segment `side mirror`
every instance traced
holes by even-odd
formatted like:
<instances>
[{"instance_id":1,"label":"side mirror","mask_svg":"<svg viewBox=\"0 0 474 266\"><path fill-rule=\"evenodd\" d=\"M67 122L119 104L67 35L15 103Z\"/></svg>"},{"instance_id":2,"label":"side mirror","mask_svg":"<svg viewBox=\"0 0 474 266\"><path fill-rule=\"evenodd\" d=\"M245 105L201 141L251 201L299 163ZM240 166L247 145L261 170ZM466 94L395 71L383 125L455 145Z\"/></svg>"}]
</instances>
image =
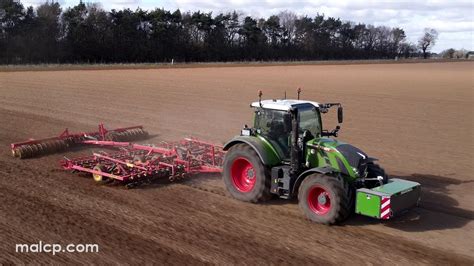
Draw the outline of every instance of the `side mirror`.
<instances>
[{"instance_id":1,"label":"side mirror","mask_svg":"<svg viewBox=\"0 0 474 266\"><path fill-rule=\"evenodd\" d=\"M341 106L339 106L337 112L338 117L338 121L339 123L343 123L343 107Z\"/></svg>"}]
</instances>

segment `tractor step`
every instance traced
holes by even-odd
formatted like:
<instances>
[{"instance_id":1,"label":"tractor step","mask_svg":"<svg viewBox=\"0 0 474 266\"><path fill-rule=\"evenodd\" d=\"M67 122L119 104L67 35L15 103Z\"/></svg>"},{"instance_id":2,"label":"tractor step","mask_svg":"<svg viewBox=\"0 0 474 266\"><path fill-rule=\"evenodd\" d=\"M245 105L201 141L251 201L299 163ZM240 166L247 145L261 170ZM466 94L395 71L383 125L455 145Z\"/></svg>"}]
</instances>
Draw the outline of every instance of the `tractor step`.
<instances>
[{"instance_id":1,"label":"tractor step","mask_svg":"<svg viewBox=\"0 0 474 266\"><path fill-rule=\"evenodd\" d=\"M419 183L406 180L393 178L389 180L387 184L370 189L365 188L357 189L356 194L356 213L367 216L384 220L389 219L413 207L418 205L421 193L421 187Z\"/></svg>"},{"instance_id":2,"label":"tractor step","mask_svg":"<svg viewBox=\"0 0 474 266\"><path fill-rule=\"evenodd\" d=\"M278 167L273 167L271 170L271 181L270 192L277 195L281 198L283 199L287 199L291 198L291 189L293 185L293 181L290 175L290 171L291 167L289 166L276 166Z\"/></svg>"}]
</instances>

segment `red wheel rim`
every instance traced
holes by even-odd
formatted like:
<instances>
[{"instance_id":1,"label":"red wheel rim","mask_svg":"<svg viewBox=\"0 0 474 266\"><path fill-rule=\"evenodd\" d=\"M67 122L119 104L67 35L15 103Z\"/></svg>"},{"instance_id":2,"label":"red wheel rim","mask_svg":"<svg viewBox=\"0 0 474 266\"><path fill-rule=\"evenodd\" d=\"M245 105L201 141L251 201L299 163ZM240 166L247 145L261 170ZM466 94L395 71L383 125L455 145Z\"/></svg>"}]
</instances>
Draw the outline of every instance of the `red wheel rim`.
<instances>
[{"instance_id":1,"label":"red wheel rim","mask_svg":"<svg viewBox=\"0 0 474 266\"><path fill-rule=\"evenodd\" d=\"M245 193L250 192L253 188L255 184L256 177L256 173L254 167L246 158L240 157L234 161L232 165L231 170L232 181L235 188L239 191Z\"/></svg>"},{"instance_id":2,"label":"red wheel rim","mask_svg":"<svg viewBox=\"0 0 474 266\"><path fill-rule=\"evenodd\" d=\"M308 205L312 211L319 215L324 215L328 213L330 211L331 207L331 203L330 196L328 192L324 187L318 186L314 186L310 188L307 199Z\"/></svg>"}]
</instances>

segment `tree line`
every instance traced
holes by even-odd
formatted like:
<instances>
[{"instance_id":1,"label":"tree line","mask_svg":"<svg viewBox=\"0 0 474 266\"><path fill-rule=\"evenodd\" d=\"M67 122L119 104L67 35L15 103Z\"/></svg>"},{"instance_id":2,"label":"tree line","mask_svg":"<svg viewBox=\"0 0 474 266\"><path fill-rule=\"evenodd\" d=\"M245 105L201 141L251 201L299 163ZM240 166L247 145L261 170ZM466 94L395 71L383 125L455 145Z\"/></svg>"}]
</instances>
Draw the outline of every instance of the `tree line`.
<instances>
[{"instance_id":1,"label":"tree line","mask_svg":"<svg viewBox=\"0 0 474 266\"><path fill-rule=\"evenodd\" d=\"M64 9L56 2L46 2L35 8L26 7L18 0L0 0L0 64L50 63L114 63L171 62L242 61L265 60L321 60L344 59L392 59L398 57L408 57L418 52L418 48L407 41L404 30L398 27L376 26L348 21L319 14L314 17L298 16L290 11L284 11L264 19L258 19L235 12L214 14L199 11L191 12L171 11L159 9L149 11L140 9L134 11L129 9L106 11L97 4L86 4L81 1L75 6Z\"/></svg>"},{"instance_id":2,"label":"tree line","mask_svg":"<svg viewBox=\"0 0 474 266\"><path fill-rule=\"evenodd\" d=\"M469 59L469 56L474 52L471 52L465 49L460 49L458 50L451 48L444 50L443 51L439 53L439 56L446 59Z\"/></svg>"}]
</instances>

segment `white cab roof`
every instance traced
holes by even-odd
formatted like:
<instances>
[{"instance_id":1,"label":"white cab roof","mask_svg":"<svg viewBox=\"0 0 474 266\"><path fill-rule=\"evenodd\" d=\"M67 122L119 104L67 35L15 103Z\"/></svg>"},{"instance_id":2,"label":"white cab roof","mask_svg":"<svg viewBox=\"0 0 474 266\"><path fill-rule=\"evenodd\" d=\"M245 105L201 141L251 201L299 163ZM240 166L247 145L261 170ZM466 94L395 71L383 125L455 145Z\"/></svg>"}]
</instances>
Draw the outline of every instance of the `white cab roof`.
<instances>
[{"instance_id":1,"label":"white cab roof","mask_svg":"<svg viewBox=\"0 0 474 266\"><path fill-rule=\"evenodd\" d=\"M260 102L253 102L250 107L261 107L261 106L266 109L272 109L277 110L288 111L292 108L290 107L301 104L310 104L317 108L319 107L319 103L311 101L300 100L290 99L278 99L274 100L262 100L260 106Z\"/></svg>"}]
</instances>

